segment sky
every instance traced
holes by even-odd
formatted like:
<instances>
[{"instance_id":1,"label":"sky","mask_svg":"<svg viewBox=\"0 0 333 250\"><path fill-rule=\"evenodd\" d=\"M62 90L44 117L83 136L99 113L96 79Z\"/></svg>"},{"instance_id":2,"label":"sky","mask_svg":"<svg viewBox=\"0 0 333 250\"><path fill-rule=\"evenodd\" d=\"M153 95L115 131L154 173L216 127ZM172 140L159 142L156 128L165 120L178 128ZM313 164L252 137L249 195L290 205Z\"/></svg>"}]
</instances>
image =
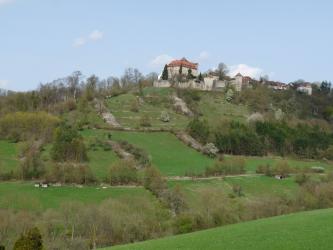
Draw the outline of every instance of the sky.
<instances>
[{"instance_id":1,"label":"sky","mask_svg":"<svg viewBox=\"0 0 333 250\"><path fill-rule=\"evenodd\" d=\"M135 67L145 74L154 71L160 73L166 63L173 59L185 57L191 61L199 63L199 70L203 72L217 66L221 61L229 66L231 76L237 72L254 77L268 75L272 80L290 82L299 79L310 81L333 80L333 1L327 0L281 0L277 1L257 0L246 1L236 0L123 0L0 0L0 88L22 91L35 89L39 85L70 74L79 69L85 77L94 74L102 78L121 75L127 67Z\"/></svg>"}]
</instances>

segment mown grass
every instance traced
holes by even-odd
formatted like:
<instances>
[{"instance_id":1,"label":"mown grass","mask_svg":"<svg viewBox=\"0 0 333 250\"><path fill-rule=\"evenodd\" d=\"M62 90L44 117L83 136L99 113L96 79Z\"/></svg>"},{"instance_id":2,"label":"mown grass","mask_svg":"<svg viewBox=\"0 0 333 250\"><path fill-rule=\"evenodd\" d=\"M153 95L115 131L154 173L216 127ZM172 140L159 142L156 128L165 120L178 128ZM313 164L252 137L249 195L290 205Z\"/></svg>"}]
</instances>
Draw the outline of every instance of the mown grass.
<instances>
[{"instance_id":1,"label":"mown grass","mask_svg":"<svg viewBox=\"0 0 333 250\"><path fill-rule=\"evenodd\" d=\"M12 143L8 141L2 140L0 140L0 173L6 173L8 172L17 170L17 169L19 165L18 153L19 149L19 144L17 143Z\"/></svg>"},{"instance_id":2,"label":"mown grass","mask_svg":"<svg viewBox=\"0 0 333 250\"><path fill-rule=\"evenodd\" d=\"M231 225L213 229L182 235L155 240L103 249L116 250L157 250L161 249L196 250L254 250L278 250L282 249L297 250L322 250L331 249L333 245L333 209L326 209L299 213L264 219Z\"/></svg>"},{"instance_id":3,"label":"mown grass","mask_svg":"<svg viewBox=\"0 0 333 250\"><path fill-rule=\"evenodd\" d=\"M125 94L117 96L112 98L107 101L108 107L111 113L115 116L117 120L122 126L130 128L140 128L140 121L143 116L148 116L150 120L151 126L153 128L171 128L182 129L186 127L188 123L189 119L185 116L177 113L173 110L173 105L170 99L171 95L171 89L163 89L149 88L144 91L146 98L150 95L156 95L158 100L156 103L149 103L149 101L139 101L139 97L132 94ZM161 112L166 111L170 117L170 122L163 122L160 120ZM132 107L133 105L137 106L139 112L133 112Z\"/></svg>"},{"instance_id":4,"label":"mown grass","mask_svg":"<svg viewBox=\"0 0 333 250\"><path fill-rule=\"evenodd\" d=\"M69 186L42 188L36 188L32 182L2 182L0 185L0 208L8 208L18 210L41 211L50 208L59 208L64 203L77 201L86 204L95 204L107 199L112 198L118 199L124 197L141 197L143 196L152 198L152 195L142 187L109 187L105 189L99 187L89 186L79 187Z\"/></svg>"},{"instance_id":5,"label":"mown grass","mask_svg":"<svg viewBox=\"0 0 333 250\"><path fill-rule=\"evenodd\" d=\"M182 176L186 174L186 172L193 172L200 173L214 161L210 158L205 156L179 141L177 137L170 133L164 132L156 132L152 133L142 132L130 132L115 131L111 132L113 140L124 140L138 147L143 149L148 153L153 165L160 169L163 174L169 176Z\"/></svg>"}]
</instances>

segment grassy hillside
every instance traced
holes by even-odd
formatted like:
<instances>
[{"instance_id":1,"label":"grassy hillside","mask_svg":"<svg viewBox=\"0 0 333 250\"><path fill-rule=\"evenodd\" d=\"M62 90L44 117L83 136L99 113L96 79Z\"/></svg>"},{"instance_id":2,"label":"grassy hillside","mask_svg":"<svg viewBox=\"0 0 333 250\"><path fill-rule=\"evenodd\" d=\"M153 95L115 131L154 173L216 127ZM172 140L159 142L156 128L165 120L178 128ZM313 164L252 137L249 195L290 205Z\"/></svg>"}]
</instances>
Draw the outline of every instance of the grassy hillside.
<instances>
[{"instance_id":1,"label":"grassy hillside","mask_svg":"<svg viewBox=\"0 0 333 250\"><path fill-rule=\"evenodd\" d=\"M154 250L165 249L200 250L204 249L213 250L222 250L226 249L231 250L249 250L253 249L257 250L276 249L310 250L327 249L331 249L333 242L333 209L327 209L325 210L320 210L270 218L227 226L209 230L183 235L128 245L114 247L104 249L121 250Z\"/></svg>"},{"instance_id":2,"label":"grassy hillside","mask_svg":"<svg viewBox=\"0 0 333 250\"><path fill-rule=\"evenodd\" d=\"M162 173L169 176L179 176L184 175L188 171L197 172L201 172L214 161L182 143L177 137L170 133L164 132L149 133L137 132L125 132L115 131L111 133L114 140L125 140L134 145L145 150L150 155L153 165L159 168Z\"/></svg>"},{"instance_id":3,"label":"grassy hillside","mask_svg":"<svg viewBox=\"0 0 333 250\"><path fill-rule=\"evenodd\" d=\"M287 158L270 156L258 157L245 156L243 157L246 163L246 168L247 172L251 173L255 173L257 166L262 165L268 164L272 166L278 162L282 160L286 160L291 167L300 168L322 167L326 168L324 169L332 170L333 168L332 164L327 162L313 160L301 159L303 160L291 159ZM228 157L235 157L233 156L225 156Z\"/></svg>"},{"instance_id":4,"label":"grassy hillside","mask_svg":"<svg viewBox=\"0 0 333 250\"><path fill-rule=\"evenodd\" d=\"M15 171L19 165L18 152L18 144L16 143L11 143L7 141L1 140L0 141L0 172L6 173L10 171Z\"/></svg>"},{"instance_id":5,"label":"grassy hillside","mask_svg":"<svg viewBox=\"0 0 333 250\"><path fill-rule=\"evenodd\" d=\"M270 177L262 176L249 176L245 177L241 176L239 177L226 177L223 181L222 179L204 180L193 180L179 181L173 180L168 182L170 187L178 186L182 187L186 194L186 198L190 203L194 202L198 202L197 198L199 193L203 190L210 189L214 191L220 190L228 193L232 193L232 189L233 185L239 185L245 198L252 196L263 196L285 194L295 194L299 187L293 178L289 178L282 180L278 180L274 178Z\"/></svg>"},{"instance_id":6,"label":"grassy hillside","mask_svg":"<svg viewBox=\"0 0 333 250\"><path fill-rule=\"evenodd\" d=\"M78 201L87 204L95 204L107 199L111 198L140 197L144 196L153 198L151 194L143 188L139 187L112 187L104 189L97 187L93 187L85 186L80 188L78 187L65 186L61 187L50 187L45 189L41 188L35 188L33 183L29 182L2 182L0 185L0 208L8 208L20 210L40 211L49 208L58 208L62 203Z\"/></svg>"},{"instance_id":7,"label":"grassy hillside","mask_svg":"<svg viewBox=\"0 0 333 250\"><path fill-rule=\"evenodd\" d=\"M235 121L245 122L250 113L248 107L241 105L237 105L230 103L226 102L223 93L219 92L215 93L216 92L200 92L200 100L198 103L199 110L203 117L203 118L208 120L209 124L215 126L219 122L224 119L237 120Z\"/></svg>"},{"instance_id":8,"label":"grassy hillside","mask_svg":"<svg viewBox=\"0 0 333 250\"><path fill-rule=\"evenodd\" d=\"M149 116L151 125L151 127L156 128L174 128L181 129L186 127L188 122L188 117L177 113L174 111L171 96L173 89L159 89L149 88L145 90L144 98L139 99L139 97L132 94L125 94L109 99L107 103L109 109L116 118L117 120L122 126L132 128L136 128L140 127L140 119L145 115ZM167 111L170 117L170 122L165 123L160 120L161 112L163 111ZM133 111L133 106L137 108L137 111Z\"/></svg>"}]
</instances>

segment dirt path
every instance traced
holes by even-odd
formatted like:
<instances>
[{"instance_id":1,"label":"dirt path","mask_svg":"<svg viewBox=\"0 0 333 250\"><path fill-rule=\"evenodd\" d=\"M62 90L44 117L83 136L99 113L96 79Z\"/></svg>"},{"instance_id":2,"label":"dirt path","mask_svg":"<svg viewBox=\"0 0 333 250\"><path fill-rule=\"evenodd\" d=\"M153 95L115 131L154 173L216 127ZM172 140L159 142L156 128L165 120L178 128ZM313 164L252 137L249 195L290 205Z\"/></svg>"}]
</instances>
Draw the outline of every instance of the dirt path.
<instances>
[{"instance_id":1,"label":"dirt path","mask_svg":"<svg viewBox=\"0 0 333 250\"><path fill-rule=\"evenodd\" d=\"M202 177L197 177L179 176L174 176L166 177L167 180L187 181L190 180L199 180L197 181L204 180L222 180L226 178L246 177L254 177L263 176L263 174L243 174L239 175L232 175L220 176Z\"/></svg>"}]
</instances>

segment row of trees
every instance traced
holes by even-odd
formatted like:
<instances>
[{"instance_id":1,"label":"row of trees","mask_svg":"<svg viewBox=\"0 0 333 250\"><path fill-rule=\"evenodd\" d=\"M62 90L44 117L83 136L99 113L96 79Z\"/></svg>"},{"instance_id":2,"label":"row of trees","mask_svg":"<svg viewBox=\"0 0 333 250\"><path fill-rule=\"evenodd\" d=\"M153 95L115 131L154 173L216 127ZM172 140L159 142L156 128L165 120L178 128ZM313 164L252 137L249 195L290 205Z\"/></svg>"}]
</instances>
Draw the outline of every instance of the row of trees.
<instances>
[{"instance_id":1,"label":"row of trees","mask_svg":"<svg viewBox=\"0 0 333 250\"><path fill-rule=\"evenodd\" d=\"M196 118L190 122L187 129L189 134L204 144L210 140L217 146L221 153L240 155L264 155L271 153L282 155L287 155L294 154L301 157L314 158L318 158L325 154L329 154L329 148L333 143L333 133L322 129L318 126L312 126L303 124L299 124L293 127L284 122L258 121L254 123L247 124L234 121L228 122L224 122L215 129L210 129L206 120L200 120Z\"/></svg>"}]
</instances>

